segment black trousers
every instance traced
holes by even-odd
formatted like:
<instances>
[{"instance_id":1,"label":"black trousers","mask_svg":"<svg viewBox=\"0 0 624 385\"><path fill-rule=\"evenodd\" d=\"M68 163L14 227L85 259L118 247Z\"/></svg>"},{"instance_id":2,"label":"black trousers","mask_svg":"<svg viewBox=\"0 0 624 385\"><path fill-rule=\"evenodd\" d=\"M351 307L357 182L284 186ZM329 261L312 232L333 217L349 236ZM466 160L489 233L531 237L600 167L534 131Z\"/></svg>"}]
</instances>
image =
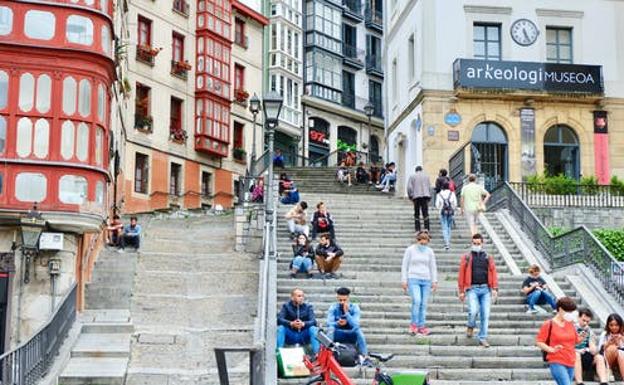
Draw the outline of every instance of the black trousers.
<instances>
[{"instance_id":1,"label":"black trousers","mask_svg":"<svg viewBox=\"0 0 624 385\"><path fill-rule=\"evenodd\" d=\"M413 200L414 207L414 211L415 229L417 232L421 230L420 217L421 212L424 220L424 226L427 231L431 230L430 229L430 224L428 212L428 208L430 199L429 197L418 197Z\"/></svg>"}]
</instances>

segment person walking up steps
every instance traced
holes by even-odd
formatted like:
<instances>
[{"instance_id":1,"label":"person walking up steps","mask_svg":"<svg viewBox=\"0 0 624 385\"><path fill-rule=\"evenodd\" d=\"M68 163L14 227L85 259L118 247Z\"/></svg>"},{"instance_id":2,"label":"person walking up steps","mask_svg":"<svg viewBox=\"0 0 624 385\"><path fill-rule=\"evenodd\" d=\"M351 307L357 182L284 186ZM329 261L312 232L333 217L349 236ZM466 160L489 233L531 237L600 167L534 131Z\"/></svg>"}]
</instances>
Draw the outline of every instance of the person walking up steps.
<instances>
[{"instance_id":1,"label":"person walking up steps","mask_svg":"<svg viewBox=\"0 0 624 385\"><path fill-rule=\"evenodd\" d=\"M487 340L491 302L492 298L495 301L498 295L498 279L495 262L492 256L487 254L483 249L484 238L478 233L472 236L472 242L471 253L461 256L458 278L459 299L463 302L467 297L468 303L468 317L467 330L466 334L468 338L472 338L474 334L474 329L476 325L477 312L480 318L480 324L478 337L480 345L486 348L490 347Z\"/></svg>"},{"instance_id":2,"label":"person walking up steps","mask_svg":"<svg viewBox=\"0 0 624 385\"><path fill-rule=\"evenodd\" d=\"M417 166L415 169L415 174L410 176L407 187L407 192L408 196L414 205L414 214L415 228L416 232L421 231L420 214L422 212L425 230L429 231L430 227L428 211L429 202L431 197L431 189L429 176L424 172L421 166Z\"/></svg>"},{"instance_id":3,"label":"person walking up steps","mask_svg":"<svg viewBox=\"0 0 624 385\"><path fill-rule=\"evenodd\" d=\"M479 214L485 210L485 206L491 195L480 185L476 183L477 179L476 175L472 174L468 177L469 183L462 187L460 201L461 209L461 213L465 215L471 231L471 235L475 235L479 232L477 227Z\"/></svg>"},{"instance_id":4,"label":"person walking up steps","mask_svg":"<svg viewBox=\"0 0 624 385\"><path fill-rule=\"evenodd\" d=\"M425 336L430 334L430 330L426 326L426 319L427 303L430 292L436 290L438 284L436 258L433 250L427 246L430 240L429 235L426 231L421 231L416 234L416 244L409 246L405 251L402 263L401 276L401 285L403 290L411 296L411 320L409 333L413 335L421 335Z\"/></svg>"},{"instance_id":5,"label":"person walking up steps","mask_svg":"<svg viewBox=\"0 0 624 385\"><path fill-rule=\"evenodd\" d=\"M435 205L438 210L440 210L440 218L443 237L445 244L445 250L450 250L450 243L452 227L454 220L454 214L457 207L457 199L455 193L450 190L448 182L444 182L441 186L441 190L436 196L436 200Z\"/></svg>"}]
</instances>

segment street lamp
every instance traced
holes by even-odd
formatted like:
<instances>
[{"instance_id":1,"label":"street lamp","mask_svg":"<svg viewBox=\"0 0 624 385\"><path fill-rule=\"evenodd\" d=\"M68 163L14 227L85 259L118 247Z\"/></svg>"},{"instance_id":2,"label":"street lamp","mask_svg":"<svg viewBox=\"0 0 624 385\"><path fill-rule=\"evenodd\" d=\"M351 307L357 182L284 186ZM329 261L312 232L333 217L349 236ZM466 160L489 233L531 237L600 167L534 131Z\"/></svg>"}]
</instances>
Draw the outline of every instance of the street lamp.
<instances>
[{"instance_id":1,"label":"street lamp","mask_svg":"<svg viewBox=\"0 0 624 385\"><path fill-rule=\"evenodd\" d=\"M37 209L36 202L31 210L24 216L20 218L20 225L22 244L21 246L23 254L25 258L24 281L26 284L30 282L29 271L30 260L38 254L39 250L39 239L47 222L42 218L41 214Z\"/></svg>"},{"instance_id":2,"label":"street lamp","mask_svg":"<svg viewBox=\"0 0 624 385\"><path fill-rule=\"evenodd\" d=\"M373 104L369 101L364 107L364 110L366 115L368 119L368 131L369 139L370 141L371 133L371 119L375 109ZM370 148L368 152L367 150L367 162L370 162L369 156L370 154Z\"/></svg>"},{"instance_id":3,"label":"street lamp","mask_svg":"<svg viewBox=\"0 0 624 385\"><path fill-rule=\"evenodd\" d=\"M264 121L268 135L268 158L269 156L268 173L267 198L265 200L266 204L265 213L265 226L268 226L267 241L271 246L269 249L269 258L275 257L275 247L271 243L275 229L275 225L273 221L274 206L273 195L273 164L274 142L274 133L277 126L283 102L283 98L279 93L272 91L264 96L262 104L265 118Z\"/></svg>"},{"instance_id":4,"label":"street lamp","mask_svg":"<svg viewBox=\"0 0 624 385\"><path fill-rule=\"evenodd\" d=\"M256 124L257 114L259 113L261 106L260 107L261 102L255 92L254 95L250 98L249 105L249 109L253 116L253 144L251 156L251 163L250 167L252 172L252 176L253 178L255 173L256 151Z\"/></svg>"}]
</instances>

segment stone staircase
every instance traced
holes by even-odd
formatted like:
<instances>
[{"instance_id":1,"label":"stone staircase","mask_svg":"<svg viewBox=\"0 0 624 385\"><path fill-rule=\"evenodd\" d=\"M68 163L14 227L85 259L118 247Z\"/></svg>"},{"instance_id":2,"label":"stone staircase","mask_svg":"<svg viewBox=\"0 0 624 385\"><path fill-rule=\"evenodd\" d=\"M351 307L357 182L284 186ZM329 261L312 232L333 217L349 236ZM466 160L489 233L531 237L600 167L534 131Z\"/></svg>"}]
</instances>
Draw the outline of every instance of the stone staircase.
<instances>
[{"instance_id":1,"label":"stone staircase","mask_svg":"<svg viewBox=\"0 0 624 385\"><path fill-rule=\"evenodd\" d=\"M252 346L254 318L257 309L258 261L254 256L234 252L234 221L232 215L215 216L197 215L186 218L173 218L153 219L145 230L143 245L138 257L137 270L131 305L131 314L135 327L131 345L131 357L125 385L169 385L218 384L213 347L218 346ZM228 356L231 384L248 383L248 360L242 355Z\"/></svg>"},{"instance_id":2,"label":"stone staircase","mask_svg":"<svg viewBox=\"0 0 624 385\"><path fill-rule=\"evenodd\" d=\"M121 254L112 249L105 249L100 252L94 270L92 280L87 286L85 297L86 310L80 315L79 320L81 325L80 334L75 344L71 349L70 360L59 378L59 383L65 385L84 385L88 384L107 385L123 385L130 355L130 337L133 331L133 327L129 312L137 258L137 253L131 252Z\"/></svg>"},{"instance_id":3,"label":"stone staircase","mask_svg":"<svg viewBox=\"0 0 624 385\"><path fill-rule=\"evenodd\" d=\"M444 251L438 214L433 209L431 226L432 240L430 245L436 253L439 276L439 289L432 295L428 308L428 325L433 333L427 337L415 337L408 334L410 314L410 299L400 288L400 267L405 248L412 243L414 234L413 209L411 202L382 195L336 194L333 187L325 194L323 185L317 183L315 178L299 180L301 196L313 208L318 201L325 202L336 221L336 234L338 242L345 251L344 261L339 271L343 276L335 280L289 278L288 265L292 256L284 214L291 206L280 205L278 224L278 307L288 300L290 291L296 287L304 288L306 300L315 306L318 321L324 326L327 308L335 301L335 289L343 285L352 289L352 301L359 303L362 311L361 324L371 351L398 355L386 365L390 373L418 369L428 369L433 385L482 384L527 385L553 384L551 378L534 343L538 328L550 315L546 312L534 315L525 313L524 298L520 291L527 265L515 244L499 223L491 221L491 225L500 240L522 272L513 276L501 253L492 243L490 236L485 234L485 247L495 258L498 268L500 288L499 299L492 307L488 340L492 346L488 349L480 347L476 338L469 339L465 336L467 313L466 306L457 299L457 274L460 255L468 251L470 240L469 230L463 218L457 217L450 251ZM373 375L373 369L346 368L357 384L369 384ZM581 302L569 283L562 279L557 279L558 286L566 293ZM305 379L280 379L280 385L303 384Z\"/></svg>"},{"instance_id":4,"label":"stone staircase","mask_svg":"<svg viewBox=\"0 0 624 385\"><path fill-rule=\"evenodd\" d=\"M392 191L388 194L381 193L374 185L364 185L355 183L355 171L356 167L352 167L352 186L349 186L345 183L340 183L336 181L336 172L337 168L320 167L316 168L310 167L290 167L282 171L278 169L275 171L278 176L280 172L285 172L295 183L300 192L305 191L324 191L328 193L357 194L386 195L393 195Z\"/></svg>"}]
</instances>

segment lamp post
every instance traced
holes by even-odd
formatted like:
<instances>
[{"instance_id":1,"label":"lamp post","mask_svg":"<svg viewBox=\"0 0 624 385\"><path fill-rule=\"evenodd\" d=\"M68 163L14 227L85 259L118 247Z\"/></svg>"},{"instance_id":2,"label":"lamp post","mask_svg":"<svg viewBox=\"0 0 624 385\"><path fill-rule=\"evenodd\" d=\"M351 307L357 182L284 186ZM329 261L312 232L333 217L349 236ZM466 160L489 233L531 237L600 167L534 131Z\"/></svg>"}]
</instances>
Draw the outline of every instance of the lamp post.
<instances>
[{"instance_id":1,"label":"lamp post","mask_svg":"<svg viewBox=\"0 0 624 385\"><path fill-rule=\"evenodd\" d=\"M30 274L30 260L38 254L39 250L39 239L47 222L42 218L41 213L37 210L37 206L35 202L32 210L29 211L25 216L20 218L20 224L22 245L21 246L23 254L25 258L24 277L24 283L28 284L30 280L29 276Z\"/></svg>"},{"instance_id":2,"label":"lamp post","mask_svg":"<svg viewBox=\"0 0 624 385\"><path fill-rule=\"evenodd\" d=\"M269 259L275 258L275 248L272 242L275 230L273 220L274 207L273 196L273 164L274 142L274 136L283 102L283 98L279 93L272 91L264 96L263 100L264 122L268 135L268 155L269 159L268 172L267 198L265 200L266 204L265 213L265 226L268 226L267 241L271 246L269 248Z\"/></svg>"},{"instance_id":3,"label":"lamp post","mask_svg":"<svg viewBox=\"0 0 624 385\"><path fill-rule=\"evenodd\" d=\"M255 177L256 147L256 129L257 115L260 110L260 106L261 102L255 92L254 95L250 98L249 107L250 112L253 114L253 144L252 149L250 166L251 172L251 176Z\"/></svg>"},{"instance_id":4,"label":"lamp post","mask_svg":"<svg viewBox=\"0 0 624 385\"><path fill-rule=\"evenodd\" d=\"M368 131L369 139L370 141L371 133L371 119L375 109L373 104L369 101L364 107L364 110L366 115L368 119ZM370 161L370 147L369 145L369 149L367 152L367 163L371 162Z\"/></svg>"}]
</instances>

